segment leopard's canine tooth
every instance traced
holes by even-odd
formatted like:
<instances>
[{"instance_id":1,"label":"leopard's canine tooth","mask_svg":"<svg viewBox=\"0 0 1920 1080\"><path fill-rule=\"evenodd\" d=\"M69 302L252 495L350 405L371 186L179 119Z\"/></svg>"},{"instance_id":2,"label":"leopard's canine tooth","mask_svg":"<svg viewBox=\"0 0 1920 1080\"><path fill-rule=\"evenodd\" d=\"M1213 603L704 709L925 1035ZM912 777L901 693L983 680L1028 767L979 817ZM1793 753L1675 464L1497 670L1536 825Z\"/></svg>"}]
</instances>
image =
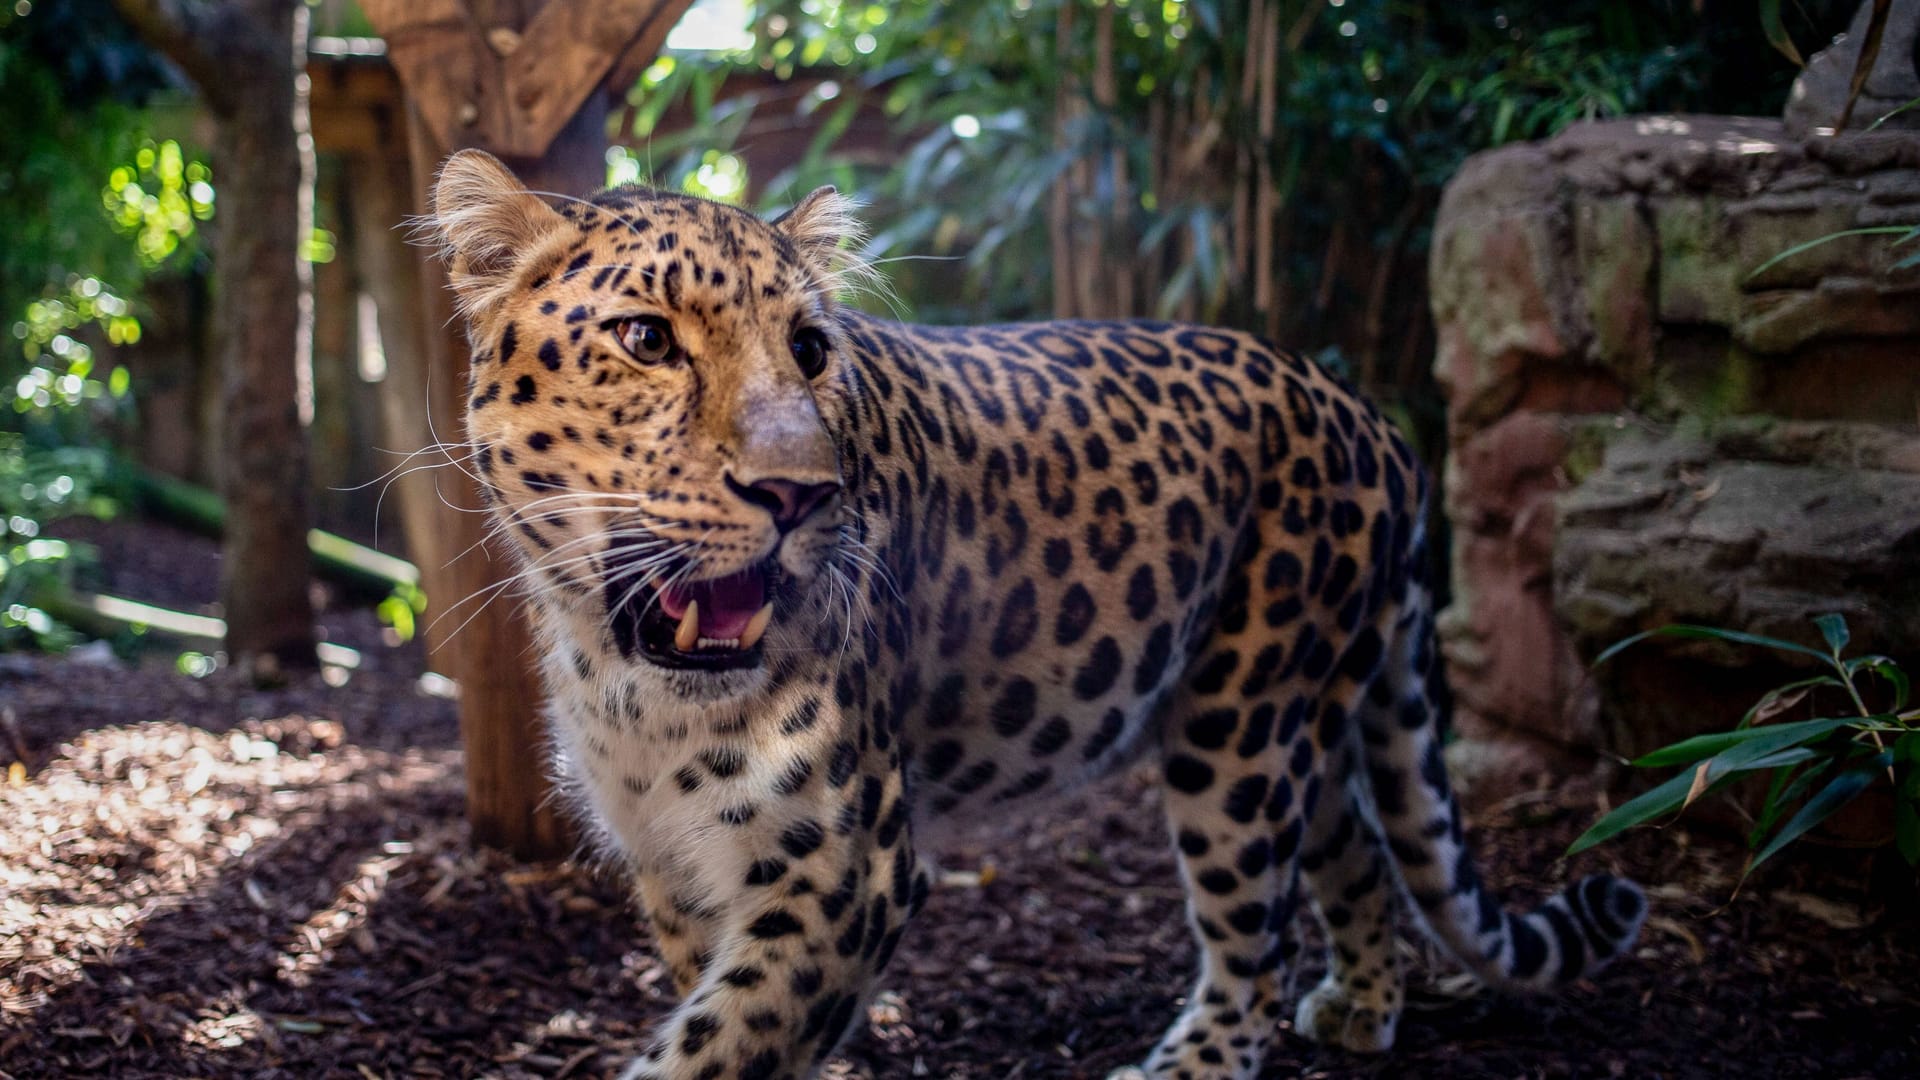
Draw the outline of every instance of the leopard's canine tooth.
<instances>
[{"instance_id":1,"label":"leopard's canine tooth","mask_svg":"<svg viewBox=\"0 0 1920 1080\"><path fill-rule=\"evenodd\" d=\"M683 653L693 651L699 641L699 606L697 600L690 600L676 631L674 640L676 648Z\"/></svg>"},{"instance_id":2,"label":"leopard's canine tooth","mask_svg":"<svg viewBox=\"0 0 1920 1080\"><path fill-rule=\"evenodd\" d=\"M739 648L743 650L752 648L761 639L770 623L773 613L773 604L770 600L752 617L739 637Z\"/></svg>"}]
</instances>

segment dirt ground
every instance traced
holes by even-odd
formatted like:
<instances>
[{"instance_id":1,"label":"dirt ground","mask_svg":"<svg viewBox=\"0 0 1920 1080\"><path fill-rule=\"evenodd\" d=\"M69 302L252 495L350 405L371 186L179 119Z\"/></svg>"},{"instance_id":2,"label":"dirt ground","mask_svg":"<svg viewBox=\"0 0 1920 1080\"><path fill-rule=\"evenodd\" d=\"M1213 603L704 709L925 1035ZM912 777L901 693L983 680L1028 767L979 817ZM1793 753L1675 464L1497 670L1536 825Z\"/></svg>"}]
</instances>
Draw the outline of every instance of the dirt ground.
<instances>
[{"instance_id":1,"label":"dirt ground","mask_svg":"<svg viewBox=\"0 0 1920 1080\"><path fill-rule=\"evenodd\" d=\"M329 613L328 637L362 649L360 669L271 691L178 674L164 656L137 667L0 655L0 766L20 761L0 785L0 1077L611 1077L673 995L615 876L578 864L526 865L470 848L461 818L462 782L453 704L420 691L418 650L388 648L364 613ZM1488 877L1520 900L1603 866L1648 882L1654 912L1637 953L1557 999L1509 999L1472 991L1426 948L1421 986L1392 1055L1376 1060L1325 1052L1284 1031L1269 1073L1275 1077L1920 1077L1920 921L1911 904L1874 902L1854 854L1783 859L1729 903L1739 852L1713 837L1647 831L1568 864L1556 858L1602 803L1590 786L1574 781L1476 814L1476 845ZM1145 777L1122 776L1065 804L983 824L942 858L942 885L906 938L866 1024L827 1071L833 1078L1095 1077L1142 1056L1178 1007L1193 959L1154 791ZM92 537L114 551L114 590L183 607L209 594L212 576L176 572L212 557L206 543L157 530L117 528Z\"/></svg>"}]
</instances>

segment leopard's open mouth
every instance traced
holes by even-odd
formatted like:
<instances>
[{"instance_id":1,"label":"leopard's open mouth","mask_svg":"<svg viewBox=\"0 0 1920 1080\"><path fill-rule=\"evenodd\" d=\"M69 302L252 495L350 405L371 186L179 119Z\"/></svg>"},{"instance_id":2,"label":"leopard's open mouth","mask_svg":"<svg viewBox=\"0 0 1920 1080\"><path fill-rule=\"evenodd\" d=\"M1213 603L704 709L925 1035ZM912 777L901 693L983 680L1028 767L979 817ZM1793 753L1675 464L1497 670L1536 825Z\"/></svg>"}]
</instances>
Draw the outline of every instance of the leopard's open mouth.
<instances>
[{"instance_id":1,"label":"leopard's open mouth","mask_svg":"<svg viewBox=\"0 0 1920 1080\"><path fill-rule=\"evenodd\" d=\"M685 582L676 572L666 571L639 588L609 586L607 598L616 639L624 655L638 654L660 666L693 670L718 671L748 668L760 663L764 635L774 616L776 591L782 581L778 565L770 561L721 577Z\"/></svg>"}]
</instances>

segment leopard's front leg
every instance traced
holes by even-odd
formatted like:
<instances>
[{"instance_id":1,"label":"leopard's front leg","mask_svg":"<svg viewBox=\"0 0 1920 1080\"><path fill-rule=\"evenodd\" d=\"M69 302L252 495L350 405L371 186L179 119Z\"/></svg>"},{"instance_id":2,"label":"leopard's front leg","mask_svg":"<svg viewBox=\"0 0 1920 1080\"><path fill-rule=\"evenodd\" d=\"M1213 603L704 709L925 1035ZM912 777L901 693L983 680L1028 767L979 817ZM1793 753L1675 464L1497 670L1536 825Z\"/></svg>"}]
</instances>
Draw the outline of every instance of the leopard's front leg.
<instances>
[{"instance_id":1,"label":"leopard's front leg","mask_svg":"<svg viewBox=\"0 0 1920 1080\"><path fill-rule=\"evenodd\" d=\"M693 994L709 963L715 924L721 914L715 910L711 899L701 897L695 890L675 891L673 878L638 868L634 877L636 894L651 930L656 947L672 978L676 993L684 1000Z\"/></svg>"},{"instance_id":2,"label":"leopard's front leg","mask_svg":"<svg viewBox=\"0 0 1920 1080\"><path fill-rule=\"evenodd\" d=\"M752 828L729 830L724 842L737 848L722 858L709 854L707 865L744 865L747 869L706 897L710 938L698 980L677 1010L661 1024L648 1051L623 1072L623 1080L763 1080L809 1077L853 1025L898 941L908 917L922 903L928 886L913 853L910 818L897 763L878 753L858 754L849 740L831 762L813 771L800 789L758 806Z\"/></svg>"}]
</instances>

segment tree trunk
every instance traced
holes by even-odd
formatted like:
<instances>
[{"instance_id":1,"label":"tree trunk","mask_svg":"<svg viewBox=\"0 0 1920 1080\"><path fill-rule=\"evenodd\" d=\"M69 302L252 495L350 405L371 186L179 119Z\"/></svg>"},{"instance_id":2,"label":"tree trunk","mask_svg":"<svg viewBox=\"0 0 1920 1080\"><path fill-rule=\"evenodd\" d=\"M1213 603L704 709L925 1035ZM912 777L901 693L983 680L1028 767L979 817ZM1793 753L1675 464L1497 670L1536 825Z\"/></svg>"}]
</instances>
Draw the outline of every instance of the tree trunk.
<instances>
[{"instance_id":1,"label":"tree trunk","mask_svg":"<svg viewBox=\"0 0 1920 1080\"><path fill-rule=\"evenodd\" d=\"M197 84L218 126L215 161L218 203L214 272L214 319L222 376L224 469L220 485L232 517L223 543L222 590L229 655L265 675L275 668L316 666L306 538L308 526L307 453L301 413L302 373L311 320L310 273L299 255L312 210L303 195L310 180L311 140L306 134L306 102L295 81L304 61L307 10L301 0L240 0L189 4L168 0L117 0L117 7L150 43L174 60Z\"/></svg>"},{"instance_id":2,"label":"tree trunk","mask_svg":"<svg viewBox=\"0 0 1920 1080\"><path fill-rule=\"evenodd\" d=\"M282 45L259 66L236 66L229 77L246 83L229 114L220 117L216 172L222 226L216 252L216 316L222 369L226 468L220 488L231 514L223 548L221 596L228 628L227 647L233 659L273 657L280 665L310 668L315 664L306 534L309 522L306 435L301 423L299 359L310 325L310 273L301 258L303 164L296 111L305 111L294 82L296 0L253 3L255 32Z\"/></svg>"}]
</instances>

